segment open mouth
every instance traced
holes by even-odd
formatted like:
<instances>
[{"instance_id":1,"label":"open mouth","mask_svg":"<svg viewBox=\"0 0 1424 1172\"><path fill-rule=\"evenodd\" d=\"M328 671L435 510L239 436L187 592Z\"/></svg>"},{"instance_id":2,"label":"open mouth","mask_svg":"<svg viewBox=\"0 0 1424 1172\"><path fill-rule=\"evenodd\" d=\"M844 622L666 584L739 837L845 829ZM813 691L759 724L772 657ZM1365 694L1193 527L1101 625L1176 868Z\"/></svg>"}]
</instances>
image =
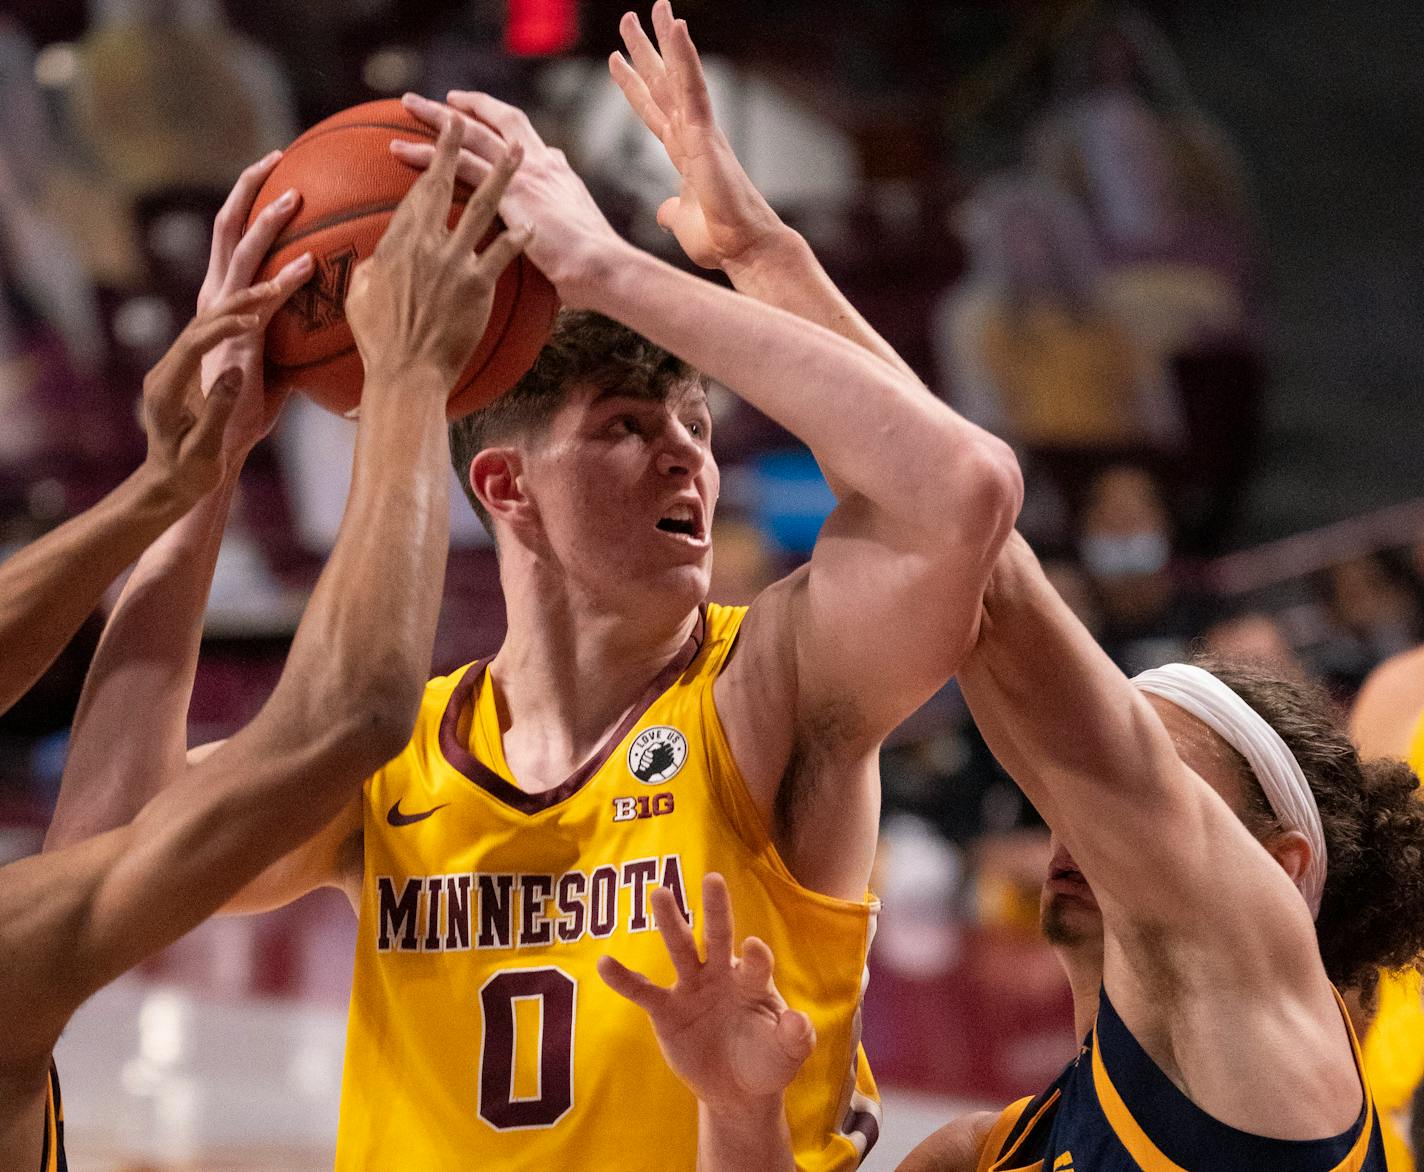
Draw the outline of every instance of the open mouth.
<instances>
[{"instance_id":1,"label":"open mouth","mask_svg":"<svg viewBox=\"0 0 1424 1172\"><path fill-rule=\"evenodd\" d=\"M679 503L671 506L657 523L657 528L663 532L680 536L696 541L701 540L703 536L702 525L699 510L687 503Z\"/></svg>"}]
</instances>

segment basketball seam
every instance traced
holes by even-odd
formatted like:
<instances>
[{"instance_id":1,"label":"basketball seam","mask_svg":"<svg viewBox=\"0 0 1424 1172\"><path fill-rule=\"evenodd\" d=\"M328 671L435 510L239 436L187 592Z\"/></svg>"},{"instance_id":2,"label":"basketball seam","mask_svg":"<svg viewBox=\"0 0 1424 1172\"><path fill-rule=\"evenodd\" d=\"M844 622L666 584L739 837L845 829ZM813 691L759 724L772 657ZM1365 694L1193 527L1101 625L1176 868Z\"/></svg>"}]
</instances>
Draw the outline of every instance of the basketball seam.
<instances>
[{"instance_id":1,"label":"basketball seam","mask_svg":"<svg viewBox=\"0 0 1424 1172\"><path fill-rule=\"evenodd\" d=\"M411 134L433 141L437 136L423 125L393 124L378 122L340 125L323 130L314 129L301 136L286 149L283 157L284 161L306 145L330 134L362 129L374 129ZM399 201L377 205L370 205L353 211L346 209L323 218L306 226L299 232L279 237L269 249L268 256L314 232L365 216L393 211Z\"/></svg>"},{"instance_id":2,"label":"basketball seam","mask_svg":"<svg viewBox=\"0 0 1424 1172\"><path fill-rule=\"evenodd\" d=\"M489 352L484 362L450 393L451 399L462 392L483 373L498 352L516 316L516 311L524 283L526 258L519 257L516 271L516 285L494 346ZM292 364L270 361L269 365L275 370L287 375L322 366L348 356L359 349L354 343L349 346L318 359L300 363Z\"/></svg>"}]
</instances>

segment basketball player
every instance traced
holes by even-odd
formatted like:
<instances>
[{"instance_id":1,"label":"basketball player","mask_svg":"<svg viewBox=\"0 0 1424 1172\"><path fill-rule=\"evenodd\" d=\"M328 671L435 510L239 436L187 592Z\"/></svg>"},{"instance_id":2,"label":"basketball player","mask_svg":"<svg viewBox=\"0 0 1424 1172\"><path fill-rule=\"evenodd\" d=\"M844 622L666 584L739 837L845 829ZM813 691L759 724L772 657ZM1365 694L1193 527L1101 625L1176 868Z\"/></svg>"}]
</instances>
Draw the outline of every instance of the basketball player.
<instances>
[{"instance_id":1,"label":"basketball player","mask_svg":"<svg viewBox=\"0 0 1424 1172\"><path fill-rule=\"evenodd\" d=\"M959 676L988 743L1054 828L1056 847L1042 899L1043 925L1071 980L1081 1052L1049 1089L1002 1112L965 1117L930 1137L901 1168L929 1169L1182 1169L1382 1172L1385 1166L1376 1112L1338 989L1369 988L1381 970L1415 963L1424 943L1424 817L1415 776L1399 761L1362 764L1345 735L1326 714L1322 695L1242 669L1169 665L1127 681L1051 588L1026 544L1015 535L1006 546L984 596L976 640ZM780 1091L804 1049L805 1025L776 997L764 944L745 945L742 964L730 963L730 928L706 912L707 960L703 962L683 925L666 926L679 983L668 991L607 960L605 978L649 1012L671 1066L697 1088L703 1105L703 1169L726 1169L792 1167L782 1132Z\"/></svg>"},{"instance_id":2,"label":"basketball player","mask_svg":"<svg viewBox=\"0 0 1424 1172\"><path fill-rule=\"evenodd\" d=\"M65 1167L58 1081L49 1055L68 1018L90 994L196 925L266 865L325 825L363 778L399 749L409 735L432 648L447 541L445 400L487 321L495 278L527 237L505 232L476 257L471 246L487 230L518 153L501 162L452 232L445 225L452 198L458 137L452 129L442 138L436 163L397 211L379 248L355 275L347 312L367 366L352 492L339 538L315 591L274 694L249 726L147 803L132 822L0 869L0 994L6 1021L0 1041L0 1168L48 1171ZM218 405L196 408L199 358L219 338L240 338L260 358L261 333L275 308L312 274L310 257L289 266L271 283L245 289L286 208L254 227L254 244L219 255L236 231L215 246L215 261L237 290L222 288L148 380L146 404L152 446L167 455L169 492L187 494L232 474L263 425L264 403L258 363L225 368ZM261 165L240 180L233 201L249 203L260 182ZM100 726L79 722L75 751L91 753ZM143 738L132 714L121 739Z\"/></svg>"},{"instance_id":3,"label":"basketball player","mask_svg":"<svg viewBox=\"0 0 1424 1172\"><path fill-rule=\"evenodd\" d=\"M788 1127L805 1168L854 1167L877 1132L873 1083L858 1049L858 1005L875 904L866 890L877 834L879 741L944 682L972 637L973 607L1017 509L1021 484L1009 449L938 403L853 313L801 241L770 214L747 226L685 175L683 210L701 213L713 258L782 309L676 271L617 238L563 157L543 143L522 112L479 93L451 95L466 116L461 176L474 180L513 142L526 156L500 207L505 221L535 226L528 252L570 308L534 369L496 405L452 427L455 465L496 539L510 631L497 655L430 683L413 742L328 829L245 891L232 910L270 908L321 884L344 888L359 916L337 1167L690 1168L696 1154L697 1102L664 1067L645 1019L597 980L594 962L606 951L637 965L657 959L648 892L664 886L696 917L703 873L724 872L746 920L784 952L804 958L786 976L822 1038L792 1095ZM809 444L840 498L807 567L769 589L746 610L705 605L718 481L703 373L731 388ZM706 100L684 25L667 68L690 103ZM750 186L728 152L708 174ZM718 253L744 227L765 247ZM410 109L431 120L447 108L412 99ZM417 167L429 151L392 147ZM739 270L757 252L777 263Z\"/></svg>"},{"instance_id":4,"label":"basketball player","mask_svg":"<svg viewBox=\"0 0 1424 1172\"><path fill-rule=\"evenodd\" d=\"M1413 1172L1424 1132L1424 1008L1418 971L1387 975L1381 983L1377 1006L1363 1038L1364 1064L1378 1103L1391 1172ZM1352 735L1363 756L1403 758L1418 773L1424 770L1424 650L1421 646L1399 654L1382 663L1366 679L1350 715Z\"/></svg>"}]
</instances>

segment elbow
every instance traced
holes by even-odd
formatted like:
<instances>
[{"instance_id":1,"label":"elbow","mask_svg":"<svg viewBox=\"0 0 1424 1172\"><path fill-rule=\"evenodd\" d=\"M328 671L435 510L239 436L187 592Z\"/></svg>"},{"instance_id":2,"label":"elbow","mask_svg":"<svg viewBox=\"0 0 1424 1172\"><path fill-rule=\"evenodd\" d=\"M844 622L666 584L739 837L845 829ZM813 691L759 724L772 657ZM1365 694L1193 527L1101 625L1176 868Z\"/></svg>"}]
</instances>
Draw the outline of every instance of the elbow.
<instances>
[{"instance_id":1,"label":"elbow","mask_svg":"<svg viewBox=\"0 0 1424 1172\"><path fill-rule=\"evenodd\" d=\"M958 515L971 522L965 529L983 549L986 560L993 562L1013 531L1023 504L1024 484L1018 460L1009 445L986 432L982 432L958 462L960 475L956 476L950 515Z\"/></svg>"},{"instance_id":2,"label":"elbow","mask_svg":"<svg viewBox=\"0 0 1424 1172\"><path fill-rule=\"evenodd\" d=\"M351 769L363 777L374 773L403 750L409 741L416 722L423 690L423 680L412 686L408 680L376 678L361 686L351 687L333 700L334 719L329 720L328 727L334 735L329 742L343 760L351 762Z\"/></svg>"}]
</instances>

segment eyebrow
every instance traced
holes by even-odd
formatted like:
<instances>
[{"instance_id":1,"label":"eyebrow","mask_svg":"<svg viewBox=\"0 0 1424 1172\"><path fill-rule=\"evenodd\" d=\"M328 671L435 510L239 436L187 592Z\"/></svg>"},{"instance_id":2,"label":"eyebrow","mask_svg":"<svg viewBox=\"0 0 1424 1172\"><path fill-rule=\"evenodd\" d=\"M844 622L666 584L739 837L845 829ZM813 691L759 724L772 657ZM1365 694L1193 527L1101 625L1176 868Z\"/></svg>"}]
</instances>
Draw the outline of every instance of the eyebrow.
<instances>
[{"instance_id":1,"label":"eyebrow","mask_svg":"<svg viewBox=\"0 0 1424 1172\"><path fill-rule=\"evenodd\" d=\"M623 400L640 403L667 403L673 398L672 393L658 393L650 391L643 393L616 386L598 392L592 401L592 406L600 406L612 401ZM702 409L708 407L708 398L704 389L698 387L695 392L689 393L680 404Z\"/></svg>"}]
</instances>

